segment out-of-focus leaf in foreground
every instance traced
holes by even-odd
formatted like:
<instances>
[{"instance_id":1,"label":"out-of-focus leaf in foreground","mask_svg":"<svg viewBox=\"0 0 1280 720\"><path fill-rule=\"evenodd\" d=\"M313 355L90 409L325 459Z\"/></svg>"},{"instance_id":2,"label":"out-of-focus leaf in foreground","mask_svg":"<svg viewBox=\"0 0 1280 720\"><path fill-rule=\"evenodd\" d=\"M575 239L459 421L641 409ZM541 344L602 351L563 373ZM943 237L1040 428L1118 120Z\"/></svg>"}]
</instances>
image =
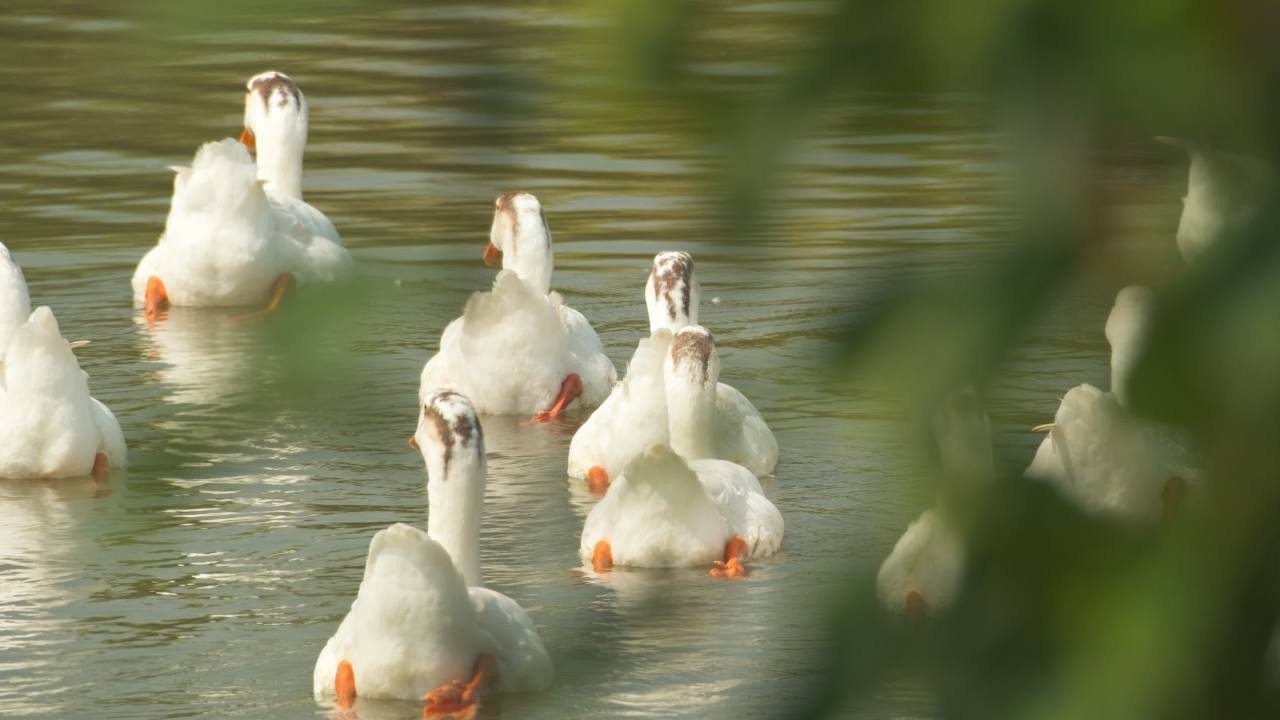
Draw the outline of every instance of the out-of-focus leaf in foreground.
<instances>
[{"instance_id":1,"label":"out-of-focus leaf in foreground","mask_svg":"<svg viewBox=\"0 0 1280 720\"><path fill-rule=\"evenodd\" d=\"M842 0L817 6L813 22L772 31L798 40L784 47L759 47L790 68L779 76L738 89L718 87L697 71L701 57L751 54L751 33L726 33L723 26L745 23L726 3L618 1L609 16L622 31L608 51L636 82L625 85L636 96L689 115L704 141L722 146L721 200L728 216L749 224L767 216L766 197L785 183L785 148L804 131L806 117L828 104L857 102L861 93L964 92L978 99L1007 150L1015 218L999 254L945 280L923 279L907 268L889 289L860 304L831 360L839 377L898 401L911 428L922 427L940 397L959 384L990 386L1062 287L1101 268L1111 273L1103 291L1145 279L1147 269L1116 262L1122 238L1113 219L1126 198L1107 191L1106 171L1158 135L1176 135L1249 154L1280 168L1280 56L1273 36L1280 14L1275 3L1195 0L1063 3L1039 0L869 2ZM1280 194L1263 188L1264 202L1254 221L1221 237L1218 247L1159 289L1156 322L1136 375L1134 411L1189 430L1203 473L1183 511L1169 522L1137 527L1088 517L1044 486L1021 477L1029 457L1005 457L1002 475L961 515L968 561L961 597L951 609L923 623L891 618L877 606L871 576L849 577L845 592L832 600L828 673L807 705L777 708L781 716L822 716L905 678L923 685L946 717L1117 718L1280 717L1280 671L1269 658L1280 602Z\"/></svg>"}]
</instances>

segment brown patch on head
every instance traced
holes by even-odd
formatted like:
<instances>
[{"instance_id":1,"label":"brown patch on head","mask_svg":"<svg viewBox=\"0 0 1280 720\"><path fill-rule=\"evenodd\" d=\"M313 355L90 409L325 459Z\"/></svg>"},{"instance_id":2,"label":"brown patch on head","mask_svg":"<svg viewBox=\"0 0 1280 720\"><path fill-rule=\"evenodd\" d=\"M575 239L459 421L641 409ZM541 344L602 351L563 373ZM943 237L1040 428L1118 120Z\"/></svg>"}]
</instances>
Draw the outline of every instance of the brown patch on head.
<instances>
[{"instance_id":1,"label":"brown patch on head","mask_svg":"<svg viewBox=\"0 0 1280 720\"><path fill-rule=\"evenodd\" d=\"M278 105L285 108L288 98L292 98L297 105L301 106L301 93L293 80L286 75L276 72L267 72L251 78L247 85L248 91L261 99L265 111L269 113L271 109L270 100L278 90L282 95Z\"/></svg>"},{"instance_id":2,"label":"brown patch on head","mask_svg":"<svg viewBox=\"0 0 1280 720\"><path fill-rule=\"evenodd\" d=\"M498 196L495 201L495 208L500 211L505 210L515 210L514 201L517 196L529 194L524 191L517 190L506 192Z\"/></svg>"},{"instance_id":3,"label":"brown patch on head","mask_svg":"<svg viewBox=\"0 0 1280 720\"><path fill-rule=\"evenodd\" d=\"M690 317L690 303L692 283L693 261L688 252L662 252L655 257L651 272L654 291L654 300L665 298L670 319L674 321L677 316L677 310L682 310L686 317Z\"/></svg>"},{"instance_id":4,"label":"brown patch on head","mask_svg":"<svg viewBox=\"0 0 1280 720\"><path fill-rule=\"evenodd\" d=\"M673 338L670 350L673 363L677 366L688 364L699 369L704 382L709 379L709 365L712 354L715 350L714 339L711 333L700 327L689 327L677 332Z\"/></svg>"},{"instance_id":5,"label":"brown patch on head","mask_svg":"<svg viewBox=\"0 0 1280 720\"><path fill-rule=\"evenodd\" d=\"M423 406L424 417L430 422L437 439L444 448L444 474L447 478L448 465L451 459L453 446L451 429L449 421L435 408L427 404Z\"/></svg>"},{"instance_id":6,"label":"brown patch on head","mask_svg":"<svg viewBox=\"0 0 1280 720\"><path fill-rule=\"evenodd\" d=\"M503 252L510 252L513 256L518 254L517 241L519 237L519 209L516 204L518 198L527 197L537 203L536 196L526 191L518 190L503 193L495 199L495 209L494 224L500 215L508 218L511 228L511 247ZM538 212L543 228L548 228L542 208L539 203Z\"/></svg>"},{"instance_id":7,"label":"brown patch on head","mask_svg":"<svg viewBox=\"0 0 1280 720\"><path fill-rule=\"evenodd\" d=\"M513 257L517 254L517 243L519 223L519 216L514 203L516 196L523 194L523 191L509 191L498 196L495 200L495 214L494 223L496 224L499 216L504 216L508 219L511 229L510 247L503 252L510 252Z\"/></svg>"},{"instance_id":8,"label":"brown patch on head","mask_svg":"<svg viewBox=\"0 0 1280 720\"><path fill-rule=\"evenodd\" d=\"M451 427L455 437L459 438L462 442L465 445L472 436L473 432L475 431L475 427L469 415L464 414L455 417Z\"/></svg>"},{"instance_id":9,"label":"brown patch on head","mask_svg":"<svg viewBox=\"0 0 1280 720\"><path fill-rule=\"evenodd\" d=\"M459 393L445 389L434 393L423 406L424 417L431 425L433 431L444 450L443 459L443 480L447 477L448 469L455 445L461 447L468 447L473 440L477 443L480 454L484 453L482 432L474 416L474 411L469 401Z\"/></svg>"}]
</instances>

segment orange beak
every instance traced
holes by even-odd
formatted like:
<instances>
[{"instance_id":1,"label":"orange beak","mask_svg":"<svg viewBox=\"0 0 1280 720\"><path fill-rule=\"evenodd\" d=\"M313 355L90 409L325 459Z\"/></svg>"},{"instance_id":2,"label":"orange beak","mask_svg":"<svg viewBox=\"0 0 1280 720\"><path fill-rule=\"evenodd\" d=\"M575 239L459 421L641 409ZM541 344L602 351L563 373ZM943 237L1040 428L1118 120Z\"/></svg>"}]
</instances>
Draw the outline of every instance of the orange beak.
<instances>
[{"instance_id":1,"label":"orange beak","mask_svg":"<svg viewBox=\"0 0 1280 720\"><path fill-rule=\"evenodd\" d=\"M408 444L411 448L418 449L419 446L416 440L416 435L411 435L408 439Z\"/></svg>"},{"instance_id":2,"label":"orange beak","mask_svg":"<svg viewBox=\"0 0 1280 720\"><path fill-rule=\"evenodd\" d=\"M245 146L249 151L256 151L256 143L254 134L249 128L244 128L239 138L239 142Z\"/></svg>"},{"instance_id":3,"label":"orange beak","mask_svg":"<svg viewBox=\"0 0 1280 720\"><path fill-rule=\"evenodd\" d=\"M490 242L485 249L483 257L484 262L487 266L494 267L500 266L502 258L502 252Z\"/></svg>"}]
</instances>

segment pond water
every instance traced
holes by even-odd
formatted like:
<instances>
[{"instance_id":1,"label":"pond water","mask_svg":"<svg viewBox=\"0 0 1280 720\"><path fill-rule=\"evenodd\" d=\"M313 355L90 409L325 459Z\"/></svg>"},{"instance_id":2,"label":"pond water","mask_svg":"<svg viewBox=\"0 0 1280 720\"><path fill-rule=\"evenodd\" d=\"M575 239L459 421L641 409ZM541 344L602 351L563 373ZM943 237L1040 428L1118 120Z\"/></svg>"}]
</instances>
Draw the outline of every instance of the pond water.
<instances>
[{"instance_id":1,"label":"pond water","mask_svg":"<svg viewBox=\"0 0 1280 720\"><path fill-rule=\"evenodd\" d=\"M563 473L569 440L585 413L543 426L512 418L485 418L490 456L481 556L488 584L521 602L535 621L556 665L556 684L547 694L499 697L482 714L503 718L756 717L803 698L822 669L823 624L834 591L853 574L873 571L929 497L908 477L912 459L883 394L823 370L845 321L909 265L927 274L969 270L998 246L1009 221L996 142L964 96L846 97L816 118L789 152L769 223L740 239L721 232L712 187L716 165L680 117L633 116L611 109L600 72L589 65L594 19L571 5L330 5L322 17L302 8L184 15L165 4L134 14L54 2L11 10L0 21L4 114L0 121L0 236L26 271L34 304L53 307L68 338L93 341L78 353L95 395L115 410L129 442L131 466L100 487L90 481L0 482L0 715L7 717L312 717L329 712L311 698L312 663L354 597L372 533L394 521L426 526L425 470L405 441L415 426L418 375L445 325L494 274L480 263L495 195L519 187L540 195L557 245L556 288L595 325L620 372L647 326L641 293L652 254L675 247L693 252L704 289L702 320L717 336L724 377L754 401L778 436L782 458L767 488L786 520L785 549L742 582L715 581L702 571L619 572L605 582L583 573L577 555L580 526L592 500ZM166 166L187 163L199 143L239 132L244 79L269 67L291 73L312 103L305 181L306 198L335 222L360 267L360 290L316 311L326 318L300 337L288 320L232 330L218 313L179 310L153 330L131 308L129 276L162 227L172 184ZM1037 439L1027 429L1051 415L1062 392L1080 382L1106 383L1105 295L1071 288L1002 371L994 408L1003 455L1025 464ZM821 5L747 3L718 31L777 45L761 59L744 50L704 62L700 71L733 87L767 80L788 52L788 23L811 20ZM1170 244L1182 178L1173 166L1134 169L1136 236ZM846 707L848 717L931 717L936 710L925 692L903 682ZM419 705L361 702L360 717L419 718Z\"/></svg>"}]
</instances>

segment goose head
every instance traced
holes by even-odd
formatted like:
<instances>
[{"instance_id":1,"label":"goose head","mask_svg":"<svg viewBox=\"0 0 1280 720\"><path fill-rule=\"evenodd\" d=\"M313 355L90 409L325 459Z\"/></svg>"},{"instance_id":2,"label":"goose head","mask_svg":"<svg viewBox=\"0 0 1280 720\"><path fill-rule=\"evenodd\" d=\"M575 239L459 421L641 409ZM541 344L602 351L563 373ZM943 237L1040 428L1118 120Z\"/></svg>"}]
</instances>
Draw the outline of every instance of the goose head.
<instances>
[{"instance_id":1,"label":"goose head","mask_svg":"<svg viewBox=\"0 0 1280 720\"><path fill-rule=\"evenodd\" d=\"M668 329L675 332L687 325L697 325L700 297L700 286L694 273L694 264L690 254L680 251L666 251L656 254L646 285L645 295L651 334L661 329Z\"/></svg>"},{"instance_id":2,"label":"goose head","mask_svg":"<svg viewBox=\"0 0 1280 720\"><path fill-rule=\"evenodd\" d=\"M712 334L701 326L690 325L674 333L664 364L664 390L667 398L670 444L675 451L690 461L714 456L714 427L716 407L716 391L720 369L720 363Z\"/></svg>"},{"instance_id":3,"label":"goose head","mask_svg":"<svg viewBox=\"0 0 1280 720\"><path fill-rule=\"evenodd\" d=\"M513 190L496 197L494 215L489 242L484 254L486 264L515 272L523 281L544 295L549 292L554 261L551 234L538 199L531 193Z\"/></svg>"},{"instance_id":4,"label":"goose head","mask_svg":"<svg viewBox=\"0 0 1280 720\"><path fill-rule=\"evenodd\" d=\"M1154 292L1148 288L1137 286L1129 286L1120 290L1105 325L1105 335L1111 347L1111 391L1122 406L1128 407L1134 369L1143 351L1151 315L1155 305Z\"/></svg>"},{"instance_id":5,"label":"goose head","mask_svg":"<svg viewBox=\"0 0 1280 720\"><path fill-rule=\"evenodd\" d=\"M417 427L411 443L420 450L428 471L428 534L445 549L470 586L481 584L478 557L480 518L486 480L486 467L483 432L472 403L465 396L448 389L440 389L431 394L422 405Z\"/></svg>"},{"instance_id":6,"label":"goose head","mask_svg":"<svg viewBox=\"0 0 1280 720\"><path fill-rule=\"evenodd\" d=\"M267 187L277 192L298 198L302 197L301 179L303 155L308 136L308 106L305 96L291 78L281 72L269 71L256 75L248 80L245 99L244 128L240 140L251 150L256 150L259 179L266 181Z\"/></svg>"}]
</instances>

